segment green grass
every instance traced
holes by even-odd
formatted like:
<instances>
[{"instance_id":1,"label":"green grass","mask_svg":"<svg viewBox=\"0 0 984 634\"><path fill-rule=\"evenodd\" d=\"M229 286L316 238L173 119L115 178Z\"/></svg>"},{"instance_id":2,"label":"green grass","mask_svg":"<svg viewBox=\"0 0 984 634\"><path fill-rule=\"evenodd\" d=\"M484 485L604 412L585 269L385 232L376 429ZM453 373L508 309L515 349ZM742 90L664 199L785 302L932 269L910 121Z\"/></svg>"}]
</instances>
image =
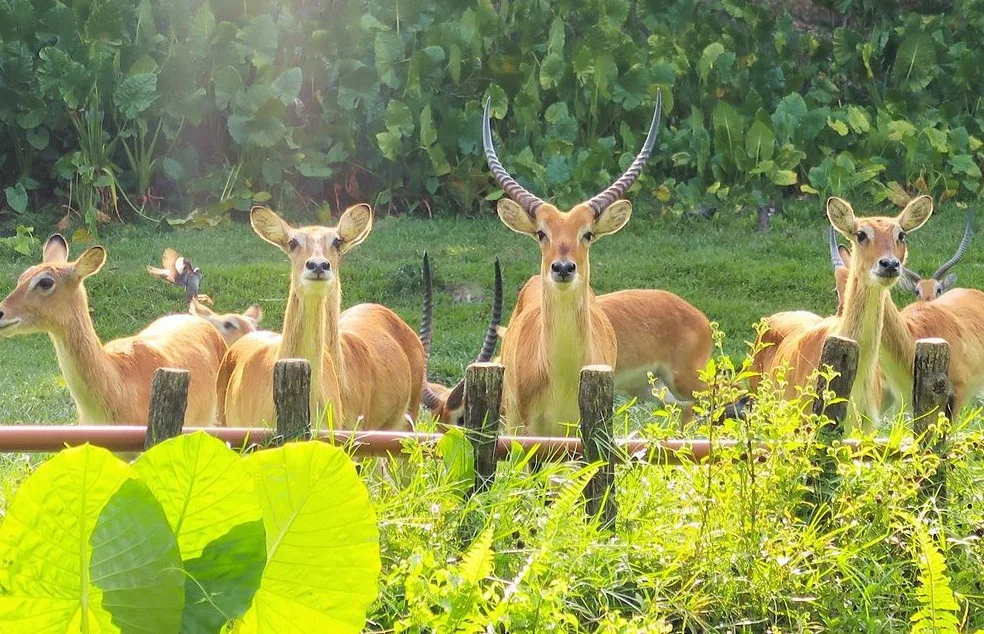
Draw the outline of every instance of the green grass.
<instances>
[{"instance_id":1,"label":"green grass","mask_svg":"<svg viewBox=\"0 0 984 634\"><path fill-rule=\"evenodd\" d=\"M818 202L794 204L788 216L777 218L770 233L756 233L751 216L722 211L711 221L660 218L640 210L621 233L601 240L592 249L592 284L599 293L628 288L661 288L677 293L702 310L728 334L726 351L734 357L744 353L757 319L781 310L806 309L827 315L835 309L835 298L826 242L826 222ZM343 303L378 302L391 307L416 328L422 300L419 267L424 250L429 251L436 278L435 328L431 376L444 381L458 380L465 364L477 355L488 316L494 256L500 256L504 270L507 316L522 284L539 269L539 252L533 240L509 231L491 215L481 219L437 219L379 218L368 240L342 260ZM181 230L165 233L128 227L107 229L101 239L110 254L103 270L87 282L96 330L104 341L136 332L157 317L185 309L182 292L147 276L144 265L157 263L163 248L172 246L201 266L205 274L201 289L213 297L218 311L240 311L256 301L264 307L264 328L280 329L290 272L284 256L254 235L247 225L237 224L210 230ZM77 415L59 372L51 343L43 336L0 340L4 371L0 375L0 421L72 423ZM961 236L965 211L946 205L911 240L910 266L926 275L952 254ZM37 260L5 254L0 264L0 295L11 291L18 275ZM961 286L984 287L984 266L973 247L957 270ZM460 287L484 295L471 303L457 300ZM897 290L896 303L908 303L910 298ZM87 245L72 245L75 256Z\"/></svg>"}]
</instances>

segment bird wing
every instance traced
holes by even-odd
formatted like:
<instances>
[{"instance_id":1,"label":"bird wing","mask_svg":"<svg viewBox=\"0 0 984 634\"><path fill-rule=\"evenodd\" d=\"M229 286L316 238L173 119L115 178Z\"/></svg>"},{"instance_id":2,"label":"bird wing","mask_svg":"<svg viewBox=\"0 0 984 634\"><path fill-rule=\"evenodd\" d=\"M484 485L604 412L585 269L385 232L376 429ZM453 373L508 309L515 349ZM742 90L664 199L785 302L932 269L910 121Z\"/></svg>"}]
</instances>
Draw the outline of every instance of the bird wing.
<instances>
[{"instance_id":1,"label":"bird wing","mask_svg":"<svg viewBox=\"0 0 984 634\"><path fill-rule=\"evenodd\" d=\"M158 268L151 266L147 266L146 268L149 274L153 276L169 282L174 283L173 278L173 272L168 269Z\"/></svg>"},{"instance_id":2,"label":"bird wing","mask_svg":"<svg viewBox=\"0 0 984 634\"><path fill-rule=\"evenodd\" d=\"M164 269L175 269L177 261L182 257L173 248L166 248L163 253L162 260L162 265Z\"/></svg>"}]
</instances>

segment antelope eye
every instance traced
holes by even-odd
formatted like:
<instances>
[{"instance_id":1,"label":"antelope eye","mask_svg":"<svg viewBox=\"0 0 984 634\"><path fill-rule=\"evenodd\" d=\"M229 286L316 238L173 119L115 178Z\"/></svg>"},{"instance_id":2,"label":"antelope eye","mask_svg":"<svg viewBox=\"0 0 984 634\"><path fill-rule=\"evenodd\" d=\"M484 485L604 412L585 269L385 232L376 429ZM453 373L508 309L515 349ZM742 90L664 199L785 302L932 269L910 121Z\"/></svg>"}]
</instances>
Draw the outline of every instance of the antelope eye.
<instances>
[{"instance_id":1,"label":"antelope eye","mask_svg":"<svg viewBox=\"0 0 984 634\"><path fill-rule=\"evenodd\" d=\"M539 231L536 231L535 235L538 241L542 242L542 241L546 240L546 235L543 231L537 230Z\"/></svg>"},{"instance_id":2,"label":"antelope eye","mask_svg":"<svg viewBox=\"0 0 984 634\"><path fill-rule=\"evenodd\" d=\"M235 330L236 328L236 324L231 321L228 321L224 322L223 326L225 330Z\"/></svg>"},{"instance_id":3,"label":"antelope eye","mask_svg":"<svg viewBox=\"0 0 984 634\"><path fill-rule=\"evenodd\" d=\"M906 233L904 232L900 232L898 238L899 243L904 243L906 240Z\"/></svg>"},{"instance_id":4,"label":"antelope eye","mask_svg":"<svg viewBox=\"0 0 984 634\"><path fill-rule=\"evenodd\" d=\"M288 242L288 248L292 251L293 251L299 247L299 242L295 239L294 238L290 238Z\"/></svg>"},{"instance_id":5,"label":"antelope eye","mask_svg":"<svg viewBox=\"0 0 984 634\"><path fill-rule=\"evenodd\" d=\"M54 285L54 279L46 277L38 281L37 287L44 291L47 291L52 289Z\"/></svg>"},{"instance_id":6,"label":"antelope eye","mask_svg":"<svg viewBox=\"0 0 984 634\"><path fill-rule=\"evenodd\" d=\"M862 231L858 231L856 235L856 239L859 244L864 242L867 240L867 236L866 232Z\"/></svg>"},{"instance_id":7,"label":"antelope eye","mask_svg":"<svg viewBox=\"0 0 984 634\"><path fill-rule=\"evenodd\" d=\"M590 242L595 238L595 234L592 232L586 232L583 237L584 241Z\"/></svg>"},{"instance_id":8,"label":"antelope eye","mask_svg":"<svg viewBox=\"0 0 984 634\"><path fill-rule=\"evenodd\" d=\"M335 237L331 244L331 247L336 249L340 249L342 242L340 237Z\"/></svg>"}]
</instances>

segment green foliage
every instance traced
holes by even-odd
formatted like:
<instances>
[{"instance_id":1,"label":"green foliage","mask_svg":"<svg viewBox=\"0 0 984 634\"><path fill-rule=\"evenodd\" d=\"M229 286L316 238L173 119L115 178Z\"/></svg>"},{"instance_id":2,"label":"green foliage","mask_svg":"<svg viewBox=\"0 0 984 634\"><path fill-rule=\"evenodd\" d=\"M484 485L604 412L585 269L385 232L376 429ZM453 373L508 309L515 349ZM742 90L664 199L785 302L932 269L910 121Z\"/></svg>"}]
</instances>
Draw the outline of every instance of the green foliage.
<instances>
[{"instance_id":1,"label":"green foliage","mask_svg":"<svg viewBox=\"0 0 984 634\"><path fill-rule=\"evenodd\" d=\"M913 634L957 634L960 623L957 617L960 607L950 586L945 558L920 517L913 522L914 547L919 571L917 597L921 607L911 617Z\"/></svg>"},{"instance_id":2,"label":"green foliage","mask_svg":"<svg viewBox=\"0 0 984 634\"><path fill-rule=\"evenodd\" d=\"M971 200L980 189L984 131L978 91L984 80L984 52L976 43L984 18L979 2L959 0L951 10L874 2L834 2L830 14L804 6L699 2L639 3L625 0L543 3L522 0L497 7L484 0L427 0L395 4L348 0L326 7L306 0L288 5L267 0L238 5L167 0L66 5L35 0L16 0L0 5L0 178L10 210L67 204L95 231L97 223L118 214L120 197L134 214L144 215L164 196L170 208L198 208L213 221L268 197L280 209L357 200L410 212L467 211L500 195L487 178L478 140L483 99L490 95L502 159L521 183L566 205L604 188L639 148L657 88L664 91L666 111L659 147L634 194L658 199L677 211L712 199L738 203L808 194L864 194L880 201L903 189ZM226 189L232 170L237 172L232 197Z\"/></svg>"},{"instance_id":3,"label":"green foliage","mask_svg":"<svg viewBox=\"0 0 984 634\"><path fill-rule=\"evenodd\" d=\"M231 632L274 631L264 625L289 612L296 627L326 631L361 631L367 607L374 597L379 561L375 516L352 464L341 449L313 442L273 449L243 460L219 441L200 432L166 441L148 451L131 467L104 450L88 446L65 450L42 465L22 484L0 527L0 620L4 631L134 631ZM316 532L325 539L309 540Z\"/></svg>"}]
</instances>

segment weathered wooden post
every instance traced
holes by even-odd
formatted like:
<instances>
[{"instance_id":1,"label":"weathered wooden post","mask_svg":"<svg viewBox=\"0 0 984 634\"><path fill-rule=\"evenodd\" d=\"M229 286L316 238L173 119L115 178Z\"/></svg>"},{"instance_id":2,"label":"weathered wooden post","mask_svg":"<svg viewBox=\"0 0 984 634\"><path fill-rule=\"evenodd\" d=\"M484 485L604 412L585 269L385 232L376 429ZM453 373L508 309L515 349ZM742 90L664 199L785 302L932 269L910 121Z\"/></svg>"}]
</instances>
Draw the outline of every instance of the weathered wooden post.
<instances>
[{"instance_id":1,"label":"weathered wooden post","mask_svg":"<svg viewBox=\"0 0 984 634\"><path fill-rule=\"evenodd\" d=\"M466 368L465 383L465 409L464 426L473 448L476 480L472 489L472 493L484 491L491 485L496 469L496 460L495 451L499 433L504 366L497 363L472 363Z\"/></svg>"},{"instance_id":2,"label":"weathered wooden post","mask_svg":"<svg viewBox=\"0 0 984 634\"><path fill-rule=\"evenodd\" d=\"M144 448L147 449L165 440L179 435L182 430L187 404L191 376L188 370L180 369L158 368L153 375L150 398L148 424Z\"/></svg>"},{"instance_id":3,"label":"weathered wooden post","mask_svg":"<svg viewBox=\"0 0 984 634\"><path fill-rule=\"evenodd\" d=\"M614 370L608 365L591 365L581 369L579 391L580 429L585 460L589 463L604 462L585 489L586 511L592 515L599 514L602 527L606 529L614 528L617 511L615 496L615 448L612 423L614 400Z\"/></svg>"},{"instance_id":4,"label":"weathered wooden post","mask_svg":"<svg viewBox=\"0 0 984 634\"><path fill-rule=\"evenodd\" d=\"M950 383L948 378L951 350L948 342L937 337L917 340L914 363L913 400L913 435L922 447L931 449L940 460L935 474L922 484L921 491L926 498L936 497L938 505L942 507L946 496L946 430L937 426L941 414L946 417L953 416L948 407L951 396Z\"/></svg>"},{"instance_id":5,"label":"weathered wooden post","mask_svg":"<svg viewBox=\"0 0 984 634\"><path fill-rule=\"evenodd\" d=\"M832 441L843 439L843 422L847 415L850 396L856 376L859 356L859 346L854 340L836 335L829 335L825 340L820 359L819 368L830 366L836 374L829 382L822 375L818 380L817 391L818 397L813 406L813 413L818 416L825 414L833 423L818 430L818 439L822 446L818 461L821 473L811 482L814 503L829 495L836 477L836 462L827 450ZM832 392L837 402L828 402L823 398L826 391Z\"/></svg>"},{"instance_id":6,"label":"weathered wooden post","mask_svg":"<svg viewBox=\"0 0 984 634\"><path fill-rule=\"evenodd\" d=\"M276 412L277 437L275 443L280 444L294 440L306 440L311 438L310 396L311 392L311 368L309 362L303 359L281 359L274 366L274 400Z\"/></svg>"}]
</instances>

